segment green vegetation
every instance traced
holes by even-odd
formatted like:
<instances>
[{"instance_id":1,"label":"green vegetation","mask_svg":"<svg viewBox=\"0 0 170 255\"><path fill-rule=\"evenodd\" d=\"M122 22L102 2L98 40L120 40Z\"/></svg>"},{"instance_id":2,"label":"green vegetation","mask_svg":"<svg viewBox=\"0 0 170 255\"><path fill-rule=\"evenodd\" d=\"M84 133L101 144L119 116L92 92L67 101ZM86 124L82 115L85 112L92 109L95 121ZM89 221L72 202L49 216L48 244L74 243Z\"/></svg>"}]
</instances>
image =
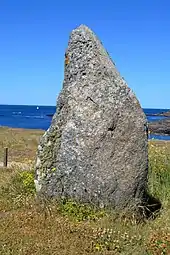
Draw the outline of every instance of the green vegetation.
<instances>
[{"instance_id":1,"label":"green vegetation","mask_svg":"<svg viewBox=\"0 0 170 255\"><path fill-rule=\"evenodd\" d=\"M14 166L9 169L0 168L0 254L7 255L25 255L29 254L42 255L64 255L99 254L112 255L116 254L129 255L170 255L170 155L170 142L153 141L149 142L149 193L162 202L162 208L160 212L156 213L157 217L137 222L135 215L130 215L126 212L107 212L102 210L98 210L87 205L82 205L70 200L57 203L54 201L45 201L41 202L36 199L35 193L33 168L35 153L38 141L42 132L23 130L11 130L3 128L0 133L0 141L4 131L3 145L1 141L1 147L8 145L12 151L11 158L15 161L26 162L28 166L27 170L23 170L21 163L20 167ZM12 135L13 145L9 143Z\"/></svg>"},{"instance_id":2,"label":"green vegetation","mask_svg":"<svg viewBox=\"0 0 170 255\"><path fill-rule=\"evenodd\" d=\"M105 216L106 214L107 213L103 210L99 210L94 207L92 207L86 204L80 204L75 202L75 201L70 200L66 201L64 200L58 205L60 206L60 210L64 216L66 216L73 220L75 220L79 222L81 221L88 220L97 220Z\"/></svg>"}]
</instances>

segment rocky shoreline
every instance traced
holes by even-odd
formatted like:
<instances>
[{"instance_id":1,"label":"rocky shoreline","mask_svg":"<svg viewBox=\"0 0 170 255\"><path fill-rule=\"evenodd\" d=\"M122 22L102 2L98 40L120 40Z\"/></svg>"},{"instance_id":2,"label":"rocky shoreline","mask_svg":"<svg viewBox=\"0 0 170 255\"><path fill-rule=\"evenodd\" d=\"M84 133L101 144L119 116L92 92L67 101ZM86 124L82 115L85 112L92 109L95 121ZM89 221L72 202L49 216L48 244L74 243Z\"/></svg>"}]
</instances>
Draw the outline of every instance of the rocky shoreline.
<instances>
[{"instance_id":1,"label":"rocky shoreline","mask_svg":"<svg viewBox=\"0 0 170 255\"><path fill-rule=\"evenodd\" d=\"M167 112L163 112L155 114L151 114L148 116L156 116L165 117L164 119L156 121L149 122L149 132L153 134L166 135L170 135L170 111L165 111Z\"/></svg>"},{"instance_id":2,"label":"rocky shoreline","mask_svg":"<svg viewBox=\"0 0 170 255\"><path fill-rule=\"evenodd\" d=\"M148 116L157 116L170 117L170 111L165 111L167 112L163 112L154 114L155 113L151 114L148 114Z\"/></svg>"},{"instance_id":3,"label":"rocky shoreline","mask_svg":"<svg viewBox=\"0 0 170 255\"><path fill-rule=\"evenodd\" d=\"M166 135L170 135L170 118L169 118L162 120L158 121L154 121L149 123L149 132L153 134L159 134Z\"/></svg>"}]
</instances>

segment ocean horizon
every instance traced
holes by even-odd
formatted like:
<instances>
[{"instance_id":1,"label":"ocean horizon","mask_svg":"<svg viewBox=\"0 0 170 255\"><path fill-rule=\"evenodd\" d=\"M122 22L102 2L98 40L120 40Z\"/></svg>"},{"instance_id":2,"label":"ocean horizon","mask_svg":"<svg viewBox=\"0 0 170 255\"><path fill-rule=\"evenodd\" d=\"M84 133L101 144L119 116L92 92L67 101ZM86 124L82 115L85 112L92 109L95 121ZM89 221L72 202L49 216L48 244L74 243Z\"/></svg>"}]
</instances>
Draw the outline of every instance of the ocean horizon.
<instances>
[{"instance_id":1,"label":"ocean horizon","mask_svg":"<svg viewBox=\"0 0 170 255\"><path fill-rule=\"evenodd\" d=\"M39 129L46 130L48 129L51 123L52 117L56 111L56 106L31 105L0 105L0 125L1 127L5 126L13 128L35 129ZM152 116L155 114L167 111L169 111L169 109L142 108L149 122L152 121L156 121L161 119L165 117L159 116ZM154 138L155 139L166 140L170 140L170 136L158 135L150 135L150 139Z\"/></svg>"}]
</instances>

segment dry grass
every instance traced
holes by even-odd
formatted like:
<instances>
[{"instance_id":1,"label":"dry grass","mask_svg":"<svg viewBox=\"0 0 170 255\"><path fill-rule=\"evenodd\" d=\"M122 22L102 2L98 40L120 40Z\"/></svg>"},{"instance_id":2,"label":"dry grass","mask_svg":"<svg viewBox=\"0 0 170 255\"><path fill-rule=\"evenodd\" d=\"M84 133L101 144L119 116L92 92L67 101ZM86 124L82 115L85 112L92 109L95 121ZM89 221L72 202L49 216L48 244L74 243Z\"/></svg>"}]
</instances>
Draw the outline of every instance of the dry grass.
<instances>
[{"instance_id":1,"label":"dry grass","mask_svg":"<svg viewBox=\"0 0 170 255\"><path fill-rule=\"evenodd\" d=\"M0 169L0 254L7 255L54 255L82 255L99 254L112 255L116 254L139 255L152 255L170 254L170 155L170 143L154 141L150 142L149 150L150 164L149 185L150 193L161 200L163 207L160 213L155 220L147 220L144 222L137 223L136 218L132 216L128 217L124 211L118 215L116 212L111 212L100 213L89 208L70 202L63 204L58 204L53 202L39 203L35 197L32 178L32 171L33 167L32 162L34 159L38 141L42 131L11 129L0 129L1 155L4 146L8 146L11 151L11 160L25 162L29 163L29 170L23 172L22 168L16 167L9 169Z\"/></svg>"},{"instance_id":2,"label":"dry grass","mask_svg":"<svg viewBox=\"0 0 170 255\"><path fill-rule=\"evenodd\" d=\"M3 161L4 148L7 147L9 148L9 161L21 162L27 160L32 160L34 159L37 148L37 144L41 135L45 132L44 131L38 130L15 129L4 127L0 127L0 162Z\"/></svg>"}]
</instances>

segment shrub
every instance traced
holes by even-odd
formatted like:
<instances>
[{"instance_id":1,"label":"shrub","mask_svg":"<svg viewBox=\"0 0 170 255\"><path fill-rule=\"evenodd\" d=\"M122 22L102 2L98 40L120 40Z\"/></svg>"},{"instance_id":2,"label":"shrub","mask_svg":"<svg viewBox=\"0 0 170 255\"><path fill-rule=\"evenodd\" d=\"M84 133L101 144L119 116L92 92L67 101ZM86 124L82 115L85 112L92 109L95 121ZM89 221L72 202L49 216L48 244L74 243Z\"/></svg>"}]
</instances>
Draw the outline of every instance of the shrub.
<instances>
[{"instance_id":1,"label":"shrub","mask_svg":"<svg viewBox=\"0 0 170 255\"><path fill-rule=\"evenodd\" d=\"M1 188L1 192L3 196L5 196L7 200L8 200L12 207L19 207L28 202L32 196L34 196L36 190L35 189L34 180L34 176L33 172L29 171L19 171L14 175L12 176L10 180L6 185Z\"/></svg>"},{"instance_id":2,"label":"shrub","mask_svg":"<svg viewBox=\"0 0 170 255\"><path fill-rule=\"evenodd\" d=\"M63 200L60 204L60 210L62 213L62 214L67 216L77 221L92 220L96 220L106 215L106 212L104 210L100 210L93 207L89 205L85 204L78 203L74 201L70 200Z\"/></svg>"}]
</instances>

